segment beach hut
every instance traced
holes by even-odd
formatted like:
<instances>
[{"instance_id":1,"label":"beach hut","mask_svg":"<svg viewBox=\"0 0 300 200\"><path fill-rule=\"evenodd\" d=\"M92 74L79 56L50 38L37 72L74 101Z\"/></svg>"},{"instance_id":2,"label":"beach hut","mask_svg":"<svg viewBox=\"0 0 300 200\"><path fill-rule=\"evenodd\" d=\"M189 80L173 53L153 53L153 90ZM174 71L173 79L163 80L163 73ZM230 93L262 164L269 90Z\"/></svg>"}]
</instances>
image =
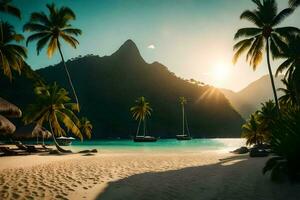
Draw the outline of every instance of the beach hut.
<instances>
[{"instance_id":1,"label":"beach hut","mask_svg":"<svg viewBox=\"0 0 300 200\"><path fill-rule=\"evenodd\" d=\"M37 124L31 124L24 126L17 129L13 136L16 139L28 139L35 138L36 136L37 142L38 145L39 140L38 140L40 136L42 138L42 142L44 145L44 138L48 138L52 136L52 135L49 131Z\"/></svg>"},{"instance_id":2,"label":"beach hut","mask_svg":"<svg viewBox=\"0 0 300 200\"><path fill-rule=\"evenodd\" d=\"M16 128L13 123L12 123L5 117L15 118L23 116L21 111L18 107L11 103L0 97L0 134L3 135L12 134L16 129Z\"/></svg>"},{"instance_id":3,"label":"beach hut","mask_svg":"<svg viewBox=\"0 0 300 200\"><path fill-rule=\"evenodd\" d=\"M8 119L1 115L0 116L0 134L3 135L12 134L16 129L16 128Z\"/></svg>"},{"instance_id":4,"label":"beach hut","mask_svg":"<svg viewBox=\"0 0 300 200\"><path fill-rule=\"evenodd\" d=\"M21 111L18 107L11 103L0 97L0 114L9 118L18 118L22 116L22 112Z\"/></svg>"}]
</instances>

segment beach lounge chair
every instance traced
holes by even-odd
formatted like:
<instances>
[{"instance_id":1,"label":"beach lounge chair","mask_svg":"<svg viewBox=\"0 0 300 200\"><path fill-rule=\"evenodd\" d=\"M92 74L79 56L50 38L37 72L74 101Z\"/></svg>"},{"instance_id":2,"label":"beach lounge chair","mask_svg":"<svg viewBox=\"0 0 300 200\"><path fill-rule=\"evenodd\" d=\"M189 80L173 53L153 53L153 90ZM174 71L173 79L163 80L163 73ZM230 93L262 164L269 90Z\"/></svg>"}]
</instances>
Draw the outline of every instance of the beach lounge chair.
<instances>
[{"instance_id":1,"label":"beach lounge chair","mask_svg":"<svg viewBox=\"0 0 300 200\"><path fill-rule=\"evenodd\" d=\"M15 149L11 149L8 147L0 147L0 152L2 152L4 156L10 156L21 155L25 155L28 154L24 151L16 151Z\"/></svg>"},{"instance_id":2,"label":"beach lounge chair","mask_svg":"<svg viewBox=\"0 0 300 200\"><path fill-rule=\"evenodd\" d=\"M41 145L43 149L48 151L52 150L52 148L48 148L45 144L43 144Z\"/></svg>"},{"instance_id":3,"label":"beach lounge chair","mask_svg":"<svg viewBox=\"0 0 300 200\"><path fill-rule=\"evenodd\" d=\"M28 148L19 141L17 141L15 145L19 148L17 149L24 150L26 151L27 149Z\"/></svg>"}]
</instances>

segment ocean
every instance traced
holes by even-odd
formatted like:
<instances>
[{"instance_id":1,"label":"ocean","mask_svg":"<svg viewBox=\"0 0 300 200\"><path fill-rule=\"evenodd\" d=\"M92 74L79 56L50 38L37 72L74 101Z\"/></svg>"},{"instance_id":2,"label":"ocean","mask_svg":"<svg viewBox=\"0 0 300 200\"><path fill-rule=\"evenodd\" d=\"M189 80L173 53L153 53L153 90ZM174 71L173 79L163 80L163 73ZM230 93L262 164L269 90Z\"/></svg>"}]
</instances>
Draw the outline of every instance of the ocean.
<instances>
[{"instance_id":1,"label":"ocean","mask_svg":"<svg viewBox=\"0 0 300 200\"><path fill-rule=\"evenodd\" d=\"M72 144L71 149L75 150L92 149L97 149L100 151L122 152L134 151L138 152L155 151L171 151L178 152L176 151L194 152L206 150L232 150L241 146L245 145L245 139L239 139L234 138L230 139L195 139L187 141L179 141L175 139L161 139L156 142L151 143L138 143L131 140L87 140L82 142L80 141L74 141Z\"/></svg>"}]
</instances>

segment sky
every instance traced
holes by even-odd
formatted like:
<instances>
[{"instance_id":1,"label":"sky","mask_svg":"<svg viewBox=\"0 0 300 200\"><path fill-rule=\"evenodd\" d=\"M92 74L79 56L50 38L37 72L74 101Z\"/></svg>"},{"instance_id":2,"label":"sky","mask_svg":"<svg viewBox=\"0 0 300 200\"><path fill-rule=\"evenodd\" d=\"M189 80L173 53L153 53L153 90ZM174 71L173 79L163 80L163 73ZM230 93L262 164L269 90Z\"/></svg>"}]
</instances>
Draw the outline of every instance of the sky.
<instances>
[{"instance_id":1,"label":"sky","mask_svg":"<svg viewBox=\"0 0 300 200\"><path fill-rule=\"evenodd\" d=\"M76 20L71 23L74 27L82 29L83 34L77 38L81 44L75 49L63 44L63 52L67 60L81 55L94 54L99 56L110 55L115 51L128 39L132 39L138 47L144 59L149 63L157 61L163 64L178 76L187 79L195 79L214 86L239 91L255 80L268 73L265 59L255 73L245 61L244 55L234 67L232 62L234 40L233 36L239 28L252 26L249 22L240 20L239 16L246 9L254 10L255 6L250 0L152 0L33 0L13 0L14 5L20 8L22 13L22 20L2 14L1 18L10 22L15 26L17 32L22 33L22 27L29 19L31 12L42 11L47 12L45 4L54 2L58 6L69 6L76 14ZM35 43L30 43L28 47L28 56L27 61L34 70L61 62L57 52L51 59L47 57L45 50L37 56ZM282 26L293 26L300 27L300 7L295 13L283 22ZM288 6L288 0L278 0L280 10ZM280 61L272 61L274 72ZM23 33L26 38L30 33Z\"/></svg>"}]
</instances>

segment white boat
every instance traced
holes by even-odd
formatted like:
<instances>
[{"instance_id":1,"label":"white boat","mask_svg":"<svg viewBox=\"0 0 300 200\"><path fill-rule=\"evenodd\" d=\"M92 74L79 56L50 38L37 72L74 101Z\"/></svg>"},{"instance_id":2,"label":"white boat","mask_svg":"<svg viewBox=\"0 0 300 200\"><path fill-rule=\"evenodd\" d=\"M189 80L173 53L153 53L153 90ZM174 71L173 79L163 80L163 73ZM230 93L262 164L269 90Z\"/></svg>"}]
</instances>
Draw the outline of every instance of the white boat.
<instances>
[{"instance_id":1,"label":"white boat","mask_svg":"<svg viewBox=\"0 0 300 200\"><path fill-rule=\"evenodd\" d=\"M70 146L71 145L73 140L75 140L75 138L71 137L66 137L62 136L57 138L56 137L57 143L61 146Z\"/></svg>"}]
</instances>

